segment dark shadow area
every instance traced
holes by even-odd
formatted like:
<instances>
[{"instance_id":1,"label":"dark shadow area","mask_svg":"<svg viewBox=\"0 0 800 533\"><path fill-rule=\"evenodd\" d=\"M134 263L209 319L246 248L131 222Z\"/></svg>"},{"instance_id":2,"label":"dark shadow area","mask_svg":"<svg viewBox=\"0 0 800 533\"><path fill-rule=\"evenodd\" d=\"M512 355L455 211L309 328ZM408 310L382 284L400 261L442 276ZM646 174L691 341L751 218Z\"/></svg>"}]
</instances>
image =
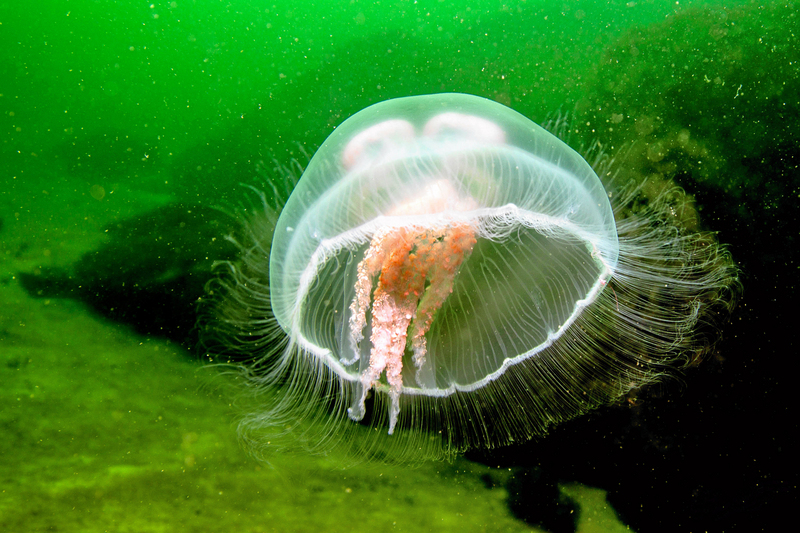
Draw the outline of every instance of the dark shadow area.
<instances>
[{"instance_id":1,"label":"dark shadow area","mask_svg":"<svg viewBox=\"0 0 800 533\"><path fill-rule=\"evenodd\" d=\"M166 337L192 350L196 348L198 337L195 327L198 301L203 296L206 283L213 277L212 266L215 261L235 259L238 249L224 237L232 233L239 227L233 218L217 210L195 205L173 204L109 226L106 230L108 241L96 250L86 254L69 269L19 274L20 283L32 296L74 298L85 302L100 314L112 320L129 325L139 334Z\"/></svg>"}]
</instances>

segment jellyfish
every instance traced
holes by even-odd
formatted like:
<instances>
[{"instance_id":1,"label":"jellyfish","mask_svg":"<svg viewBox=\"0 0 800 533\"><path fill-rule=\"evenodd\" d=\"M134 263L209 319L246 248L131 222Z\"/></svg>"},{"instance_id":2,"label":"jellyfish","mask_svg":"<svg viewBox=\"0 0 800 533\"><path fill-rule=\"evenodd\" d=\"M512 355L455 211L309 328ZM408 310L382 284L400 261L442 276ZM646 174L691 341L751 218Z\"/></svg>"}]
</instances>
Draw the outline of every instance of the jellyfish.
<instances>
[{"instance_id":1,"label":"jellyfish","mask_svg":"<svg viewBox=\"0 0 800 533\"><path fill-rule=\"evenodd\" d=\"M558 137L508 107L480 97L462 94L438 94L392 99L363 109L336 128L308 163L287 199L264 200L265 208L246 222L249 235L240 262L227 264L226 273L213 288L217 300L214 331L219 342L214 357L244 353L248 362L240 366L257 405L241 422L242 435L260 453L289 436L307 449L323 451L342 444L356 457L404 461L446 456L474 447L493 447L543 436L554 425L624 398L627 394L699 359L717 334L713 318L733 305L736 269L727 251L711 236L682 223L675 211L682 194L673 188L645 201L629 191L617 206L598 175L608 171L601 163L594 167Z\"/></svg>"}]
</instances>

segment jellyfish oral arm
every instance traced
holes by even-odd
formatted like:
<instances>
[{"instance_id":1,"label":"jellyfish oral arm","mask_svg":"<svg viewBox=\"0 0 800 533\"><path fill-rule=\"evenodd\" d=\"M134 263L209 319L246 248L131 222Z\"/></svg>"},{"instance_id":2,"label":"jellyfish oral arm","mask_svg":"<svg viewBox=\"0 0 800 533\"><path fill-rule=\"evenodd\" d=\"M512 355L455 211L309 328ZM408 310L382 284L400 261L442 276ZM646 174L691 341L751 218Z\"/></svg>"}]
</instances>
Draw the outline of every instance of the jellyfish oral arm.
<instances>
[{"instance_id":1,"label":"jellyfish oral arm","mask_svg":"<svg viewBox=\"0 0 800 533\"><path fill-rule=\"evenodd\" d=\"M359 354L358 344L363 340L363 329L367 322L367 309L371 310L371 346L369 366L360 376L362 388L360 399L347 411L353 420L360 420L364 417L366 396L373 387L381 387L380 376L385 370L390 400L389 433L393 433L399 412L399 399L403 386L403 356L407 347L412 351L418 386L425 388L424 380L420 377L426 364L427 348L425 335L431 326L437 311L451 293L458 268L469 255L476 242L476 230L470 223L454 220L447 224L435 226L386 227L376 232L363 259L358 265L354 299L350 305L351 317L349 322L352 353ZM451 186L438 183L424 191L421 197L397 209L397 215L433 213L442 209L443 193L455 193ZM461 208L475 205L467 199L457 202ZM373 293L373 280L378 277ZM453 196L449 196L446 203L452 202Z\"/></svg>"}]
</instances>

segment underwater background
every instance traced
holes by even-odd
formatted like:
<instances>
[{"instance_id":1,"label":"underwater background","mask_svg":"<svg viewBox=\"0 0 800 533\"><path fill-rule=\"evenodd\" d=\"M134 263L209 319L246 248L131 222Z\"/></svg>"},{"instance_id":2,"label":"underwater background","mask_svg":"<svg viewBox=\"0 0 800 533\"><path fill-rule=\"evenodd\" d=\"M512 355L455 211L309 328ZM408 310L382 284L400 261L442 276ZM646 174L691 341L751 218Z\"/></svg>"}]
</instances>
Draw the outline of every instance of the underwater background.
<instances>
[{"instance_id":1,"label":"underwater background","mask_svg":"<svg viewBox=\"0 0 800 533\"><path fill-rule=\"evenodd\" d=\"M800 27L797 2L663 1L596 2L584 1L235 1L109 2L64 0L0 4L0 510L0 531L651 531L773 531L788 521L797 499L797 472L788 453L796 448L795 384L800 170ZM700 228L715 231L741 268L742 299L707 360L633 398L565 424L540 441L422 466L367 464L346 468L344 457L277 453L268 465L254 460L237 440L236 425L248 402L225 367L209 365L197 343L196 308L215 261L234 258L237 250L223 237L238 230L228 211L254 204L247 185L259 187L304 163L338 123L367 105L396 96L462 91L494 99L540 123L558 113L570 115L573 147L599 141L652 183L675 180L693 199Z\"/></svg>"}]
</instances>

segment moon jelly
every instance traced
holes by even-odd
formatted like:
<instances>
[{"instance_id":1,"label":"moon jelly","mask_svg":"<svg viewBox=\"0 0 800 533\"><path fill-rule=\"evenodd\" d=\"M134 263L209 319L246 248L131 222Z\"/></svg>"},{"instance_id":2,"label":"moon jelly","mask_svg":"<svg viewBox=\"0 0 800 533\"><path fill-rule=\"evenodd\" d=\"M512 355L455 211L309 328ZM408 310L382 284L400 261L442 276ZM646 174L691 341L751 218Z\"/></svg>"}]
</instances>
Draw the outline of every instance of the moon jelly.
<instances>
[{"instance_id":1,"label":"moon jelly","mask_svg":"<svg viewBox=\"0 0 800 533\"><path fill-rule=\"evenodd\" d=\"M642 205L615 210L597 173L579 154L546 130L505 106L471 95L443 94L394 99L368 107L341 124L313 156L276 220L271 209L249 221L252 243L224 281L219 326L226 350L251 354L247 375L257 387L263 406L243 421L244 434L259 447L288 432L316 450L344 442L356 454L404 460L443 455L474 446L490 447L543 435L551 425L612 402L696 356L707 345L700 328L714 304L730 304L729 288L735 281L735 266L710 236L683 228L674 217L675 191Z\"/></svg>"}]
</instances>

